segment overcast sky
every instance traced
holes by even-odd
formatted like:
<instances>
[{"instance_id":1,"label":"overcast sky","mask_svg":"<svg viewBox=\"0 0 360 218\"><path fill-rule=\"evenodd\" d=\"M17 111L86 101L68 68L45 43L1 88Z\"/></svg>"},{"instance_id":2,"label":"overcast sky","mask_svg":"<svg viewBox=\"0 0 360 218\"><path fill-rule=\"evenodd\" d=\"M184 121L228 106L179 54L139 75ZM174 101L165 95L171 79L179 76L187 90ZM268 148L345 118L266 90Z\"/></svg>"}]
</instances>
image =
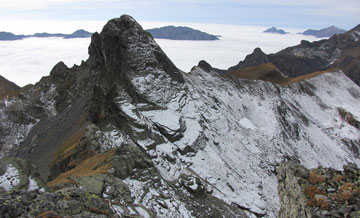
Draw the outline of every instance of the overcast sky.
<instances>
[{"instance_id":1,"label":"overcast sky","mask_svg":"<svg viewBox=\"0 0 360 218\"><path fill-rule=\"evenodd\" d=\"M167 21L209 23L218 23L285 27L310 28L320 28L334 25L345 29L349 29L360 23L360 0L180 0L173 0L169 1L161 0L0 0L0 21L27 20L90 20L105 21L123 14L128 14L140 21Z\"/></svg>"}]
</instances>

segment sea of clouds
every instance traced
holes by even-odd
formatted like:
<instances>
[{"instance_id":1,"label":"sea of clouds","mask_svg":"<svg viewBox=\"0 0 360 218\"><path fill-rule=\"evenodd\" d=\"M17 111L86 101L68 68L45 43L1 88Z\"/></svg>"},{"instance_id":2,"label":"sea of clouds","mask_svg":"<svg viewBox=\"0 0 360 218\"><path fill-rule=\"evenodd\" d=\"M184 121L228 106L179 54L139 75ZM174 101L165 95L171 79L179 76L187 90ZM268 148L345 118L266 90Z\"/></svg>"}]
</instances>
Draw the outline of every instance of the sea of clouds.
<instances>
[{"instance_id":1,"label":"sea of clouds","mask_svg":"<svg viewBox=\"0 0 360 218\"><path fill-rule=\"evenodd\" d=\"M314 37L295 34L304 30L285 28L290 34L283 35L264 33L262 32L269 27L214 24L154 22L140 22L144 29L170 25L181 26L186 26L212 34L221 36L219 41L182 41L174 40L156 39L157 42L178 68L187 72L201 60L205 60L213 66L217 68L226 69L244 59L246 55L251 53L256 47L260 47L265 53L274 53L287 47L299 44L302 39L310 41L318 40ZM88 56L87 51L91 38L79 39L45 38L26 38L26 39L14 41L0 41L0 48L1 52L0 61L0 75L21 86L31 83L34 84L44 76L48 75L55 64L62 60L69 67L80 64L82 60L86 60ZM31 34L36 32L65 33L70 33L81 28L92 32L96 31L100 32L105 22L72 22L68 21L55 23L43 22L36 25L27 25L23 23L16 25L10 25L12 28L5 29L0 21L0 31L7 31L19 34Z\"/></svg>"}]
</instances>

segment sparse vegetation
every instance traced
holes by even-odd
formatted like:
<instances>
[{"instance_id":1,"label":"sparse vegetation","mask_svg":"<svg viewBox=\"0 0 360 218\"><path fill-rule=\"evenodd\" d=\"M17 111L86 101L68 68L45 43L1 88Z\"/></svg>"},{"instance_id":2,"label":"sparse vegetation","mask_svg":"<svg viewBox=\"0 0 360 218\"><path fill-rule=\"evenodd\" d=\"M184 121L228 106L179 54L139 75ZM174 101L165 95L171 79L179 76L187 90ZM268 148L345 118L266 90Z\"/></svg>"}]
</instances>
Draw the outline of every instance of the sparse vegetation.
<instances>
[{"instance_id":1,"label":"sparse vegetation","mask_svg":"<svg viewBox=\"0 0 360 218\"><path fill-rule=\"evenodd\" d=\"M323 183L325 181L325 177L320 174L314 170L312 170L309 175L309 178L308 179L310 184L314 185L316 184Z\"/></svg>"}]
</instances>

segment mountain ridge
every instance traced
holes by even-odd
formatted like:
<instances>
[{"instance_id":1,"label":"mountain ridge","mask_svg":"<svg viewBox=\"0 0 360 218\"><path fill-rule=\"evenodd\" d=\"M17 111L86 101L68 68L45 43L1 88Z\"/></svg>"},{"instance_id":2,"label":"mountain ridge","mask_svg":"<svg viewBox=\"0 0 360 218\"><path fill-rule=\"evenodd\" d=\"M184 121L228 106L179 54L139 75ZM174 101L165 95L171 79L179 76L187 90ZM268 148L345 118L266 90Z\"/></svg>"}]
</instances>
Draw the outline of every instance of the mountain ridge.
<instances>
[{"instance_id":1,"label":"mountain ridge","mask_svg":"<svg viewBox=\"0 0 360 218\"><path fill-rule=\"evenodd\" d=\"M148 32L155 38L163 39L178 40L220 40L217 36L210 34L184 26L177 26L179 27L173 26L164 26L166 27L155 28L145 30Z\"/></svg>"},{"instance_id":2,"label":"mountain ridge","mask_svg":"<svg viewBox=\"0 0 360 218\"><path fill-rule=\"evenodd\" d=\"M329 27L318 30L309 29L299 34L307 35L311 35L314 36L318 38L331 37L336 34L341 34L346 32L346 30L338 28L338 27L333 26L329 26Z\"/></svg>"},{"instance_id":3,"label":"mountain ridge","mask_svg":"<svg viewBox=\"0 0 360 218\"><path fill-rule=\"evenodd\" d=\"M66 39L71 38L86 38L91 36L93 34L82 29L80 29L70 34L56 33L46 33L48 32L37 33L30 35L26 35L20 34L22 35L16 35L12 33L8 32L0 32L0 40L4 41L8 41L19 40L31 37L36 37L40 38L47 37L61 37Z\"/></svg>"},{"instance_id":4,"label":"mountain ridge","mask_svg":"<svg viewBox=\"0 0 360 218\"><path fill-rule=\"evenodd\" d=\"M256 48L253 53L247 56L244 61L240 61L237 65L228 68L227 72L235 71L244 68L270 62L274 65L285 75L289 77L297 77L319 71L325 71L329 69L336 69L341 70L351 79L357 84L360 85L360 65L358 64L360 47L360 24L352 29L342 34L335 35L328 39L311 42L304 40L298 45L286 48L274 54L265 54L260 48Z\"/></svg>"},{"instance_id":5,"label":"mountain ridge","mask_svg":"<svg viewBox=\"0 0 360 218\"><path fill-rule=\"evenodd\" d=\"M116 214L120 216L194 217L277 217L281 207L281 202L277 187L282 184L276 177L276 169L282 162L297 161L309 169L319 165L339 169L350 162L360 166L359 149L360 88L340 71L335 70L285 87L269 82L258 80L231 80L221 75L205 62L201 62L188 73L184 73L175 66L153 39L131 16L124 15L109 21L100 32L92 35L88 51L89 59L69 69L62 61L55 65L49 76L43 78L32 87L0 104L0 135L1 155L26 160L31 168L26 173L5 158L2 165L6 165L0 186L10 192L8 196L14 204L18 200L26 202L27 196L34 196L42 207L32 204L22 204L28 208L15 210L6 204L1 204L0 211L12 211L17 216L52 214L59 216L79 216L110 217ZM48 186L32 181L33 177L44 182ZM58 208L54 202L60 202L64 209ZM47 190L43 194L38 190L43 187ZM29 190L25 194L16 190ZM12 183L7 184L7 178L11 178ZM51 204L43 205L44 199ZM91 204L91 198L98 203ZM38 191L29 191L30 187ZM16 182L20 176L22 181Z\"/></svg>"},{"instance_id":6,"label":"mountain ridge","mask_svg":"<svg viewBox=\"0 0 360 218\"><path fill-rule=\"evenodd\" d=\"M276 27L273 27L269 28L262 32L267 33L282 34L289 34L289 33L284 31L283 29L277 29Z\"/></svg>"}]
</instances>

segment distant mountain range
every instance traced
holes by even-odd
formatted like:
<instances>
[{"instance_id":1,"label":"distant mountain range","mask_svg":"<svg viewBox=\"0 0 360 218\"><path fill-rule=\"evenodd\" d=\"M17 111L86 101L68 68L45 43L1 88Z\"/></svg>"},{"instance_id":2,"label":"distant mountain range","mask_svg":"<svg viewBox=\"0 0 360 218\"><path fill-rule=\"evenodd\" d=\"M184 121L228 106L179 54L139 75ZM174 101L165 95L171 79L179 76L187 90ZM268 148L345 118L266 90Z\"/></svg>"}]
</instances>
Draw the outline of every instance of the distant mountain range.
<instances>
[{"instance_id":1,"label":"distant mountain range","mask_svg":"<svg viewBox=\"0 0 360 218\"><path fill-rule=\"evenodd\" d=\"M173 26L167 26L163 27L145 30L148 32L155 38L165 39L176 40L219 40L218 36L213 35L197 30L187 27L181 26L177 27Z\"/></svg>"},{"instance_id":2,"label":"distant mountain range","mask_svg":"<svg viewBox=\"0 0 360 218\"><path fill-rule=\"evenodd\" d=\"M55 33L45 33L47 32L40 33L36 33L32 35L26 35L20 34L22 35L16 35L10 32L0 32L0 41L5 41L20 40L25 38L34 37L41 37L39 38L48 37L60 37L68 39L69 38L86 38L91 36L93 34L90 32L86 31L82 29L78 30L77 30L71 34Z\"/></svg>"},{"instance_id":3,"label":"distant mountain range","mask_svg":"<svg viewBox=\"0 0 360 218\"><path fill-rule=\"evenodd\" d=\"M346 32L346 30L333 26L332 26L318 30L315 30L309 29L299 34L308 35L312 35L318 38L326 37L330 37L336 34L341 34Z\"/></svg>"},{"instance_id":4,"label":"distant mountain range","mask_svg":"<svg viewBox=\"0 0 360 218\"><path fill-rule=\"evenodd\" d=\"M346 32L346 30L333 26L332 26L318 30L315 30L309 29L303 32L297 33L300 34L307 35L311 35L316 37L318 38L331 37L336 34L341 34ZM267 33L284 34L288 34L288 32L287 32L282 29L277 29L276 27L272 27L262 32Z\"/></svg>"},{"instance_id":5,"label":"distant mountain range","mask_svg":"<svg viewBox=\"0 0 360 218\"><path fill-rule=\"evenodd\" d=\"M283 34L288 34L288 32L286 32L282 29L277 29L276 27L272 27L262 32L267 33Z\"/></svg>"}]
</instances>

